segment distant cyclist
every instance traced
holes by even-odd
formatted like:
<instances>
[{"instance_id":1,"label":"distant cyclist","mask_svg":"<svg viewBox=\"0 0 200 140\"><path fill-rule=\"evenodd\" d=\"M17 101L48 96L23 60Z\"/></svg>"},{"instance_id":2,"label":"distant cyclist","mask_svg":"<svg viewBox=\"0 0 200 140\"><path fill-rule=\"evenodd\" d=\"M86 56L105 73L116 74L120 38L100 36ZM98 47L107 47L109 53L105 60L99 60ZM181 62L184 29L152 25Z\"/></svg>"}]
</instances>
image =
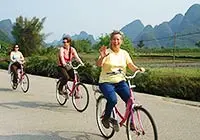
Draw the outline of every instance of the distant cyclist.
<instances>
[{"instance_id":1,"label":"distant cyclist","mask_svg":"<svg viewBox=\"0 0 200 140\"><path fill-rule=\"evenodd\" d=\"M72 40L71 39L69 36L67 36L63 38L63 46L61 46L58 57L58 70L61 77L61 82L58 88L59 92L59 94L68 94L63 92L63 87L67 82L70 79L74 79L74 70L72 68L72 59L75 58L75 60L82 64L83 66L84 64L78 55L76 49L73 47L71 45Z\"/></svg>"},{"instance_id":2,"label":"distant cyclist","mask_svg":"<svg viewBox=\"0 0 200 140\"><path fill-rule=\"evenodd\" d=\"M17 86L17 82L18 74L17 70L22 68L21 67L21 66L24 62L24 58L23 54L19 51L19 47L16 43L16 45L14 45L12 50L10 54L10 59L11 61L9 67L9 69L12 73L13 71L14 76L13 79L13 85L15 89Z\"/></svg>"},{"instance_id":3,"label":"distant cyclist","mask_svg":"<svg viewBox=\"0 0 200 140\"><path fill-rule=\"evenodd\" d=\"M139 68L135 65L134 64L128 52L120 48L123 41L123 33L119 31L113 31L110 36L110 48L107 48L107 46L103 46L99 49L100 55L96 63L98 65L97 66L101 67L101 71L99 79L99 87L107 101L106 106L104 117L102 120L102 123L106 129L110 127L109 120L113 108L117 103L117 98L116 93L120 96L122 100L126 103L130 97L130 93L128 85L126 82L126 80L123 75L117 74L119 75L108 75L107 73L116 71L120 69L124 72L126 72L126 67L128 67L131 71L136 72L134 71L139 70L143 71L145 69ZM114 123L117 124L117 123L118 122Z\"/></svg>"}]
</instances>

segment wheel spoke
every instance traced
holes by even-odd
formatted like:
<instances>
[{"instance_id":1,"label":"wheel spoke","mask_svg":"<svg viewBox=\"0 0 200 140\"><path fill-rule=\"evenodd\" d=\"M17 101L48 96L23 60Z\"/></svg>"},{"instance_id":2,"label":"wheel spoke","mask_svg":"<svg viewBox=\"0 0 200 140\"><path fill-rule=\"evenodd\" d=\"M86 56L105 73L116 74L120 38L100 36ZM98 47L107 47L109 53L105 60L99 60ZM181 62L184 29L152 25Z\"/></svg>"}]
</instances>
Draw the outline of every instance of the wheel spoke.
<instances>
[{"instance_id":1,"label":"wheel spoke","mask_svg":"<svg viewBox=\"0 0 200 140\"><path fill-rule=\"evenodd\" d=\"M87 108L89 101L89 96L88 91L85 85L81 83L79 83L75 86L72 97L72 102L77 111L82 112Z\"/></svg>"}]
</instances>

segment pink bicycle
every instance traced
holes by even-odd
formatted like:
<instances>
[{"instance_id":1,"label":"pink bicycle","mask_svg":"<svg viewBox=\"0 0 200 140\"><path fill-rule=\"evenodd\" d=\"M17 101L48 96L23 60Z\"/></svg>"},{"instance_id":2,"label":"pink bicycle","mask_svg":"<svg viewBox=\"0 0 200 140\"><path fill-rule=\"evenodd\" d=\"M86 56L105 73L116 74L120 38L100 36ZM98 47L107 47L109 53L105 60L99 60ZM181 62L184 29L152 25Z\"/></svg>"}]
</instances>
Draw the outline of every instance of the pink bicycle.
<instances>
[{"instance_id":1,"label":"pink bicycle","mask_svg":"<svg viewBox=\"0 0 200 140\"><path fill-rule=\"evenodd\" d=\"M23 67L23 63L19 63L21 64L21 69L18 69L17 72L18 74L17 85L20 85L23 92L26 93L27 93L27 92L29 89L29 80L28 76L25 72ZM11 82L10 80L12 88L15 90L17 87L18 86L14 86L13 82L14 74L15 73L11 72Z\"/></svg>"},{"instance_id":2,"label":"pink bicycle","mask_svg":"<svg viewBox=\"0 0 200 140\"><path fill-rule=\"evenodd\" d=\"M89 103L89 95L87 87L82 83L81 84L80 79L77 70L81 65L80 63L77 67L73 67L74 72L75 76L74 80L71 83L69 80L65 86L63 86L63 91L68 94L64 95L59 94L58 88L60 83L60 79L57 81L56 86L56 98L58 102L60 105L64 105L68 99L70 95L71 98L72 96L72 101L73 105L77 111L82 112L86 109Z\"/></svg>"},{"instance_id":3,"label":"pink bicycle","mask_svg":"<svg viewBox=\"0 0 200 140\"><path fill-rule=\"evenodd\" d=\"M138 72L141 72L139 70L135 72L133 76L127 76L120 70L116 72L108 73L109 74L122 74L127 80L129 88L130 88L131 96L126 106L126 110L124 114L125 115L122 115L115 105L113 109L110 120L110 128L108 128L108 129L104 127L101 121L104 115L105 106L107 101L103 95L102 94L98 97L96 97L96 93L101 93L101 91L96 87L93 88L97 102L96 107L96 119L98 127L102 135L106 138L111 138L114 134L114 133L119 131L119 127L124 126L126 127L126 132L128 140L142 139L143 140L145 139L150 140L157 140L158 138L156 126L154 121L151 115L141 104L137 104L135 96L133 91L132 88L136 87L135 85L131 85L131 84L130 80L134 78ZM114 122L118 121L117 126L112 122L116 121ZM126 121L126 126L125 124Z\"/></svg>"}]
</instances>

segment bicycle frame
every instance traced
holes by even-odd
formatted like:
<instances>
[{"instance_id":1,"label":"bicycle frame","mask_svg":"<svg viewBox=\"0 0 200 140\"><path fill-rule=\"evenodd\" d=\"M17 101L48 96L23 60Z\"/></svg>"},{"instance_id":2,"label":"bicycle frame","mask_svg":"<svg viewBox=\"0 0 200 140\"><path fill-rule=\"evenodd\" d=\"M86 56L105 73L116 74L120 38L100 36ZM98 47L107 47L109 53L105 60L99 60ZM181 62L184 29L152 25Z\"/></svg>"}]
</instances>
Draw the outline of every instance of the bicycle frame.
<instances>
[{"instance_id":1,"label":"bicycle frame","mask_svg":"<svg viewBox=\"0 0 200 140\"><path fill-rule=\"evenodd\" d=\"M133 114L134 114L134 109L136 105L136 107L140 107L143 105L139 105L136 103L135 94L132 89L136 87L135 85L132 85L130 80L134 78L138 72L140 72L139 70L135 72L133 76L127 76L121 71L120 71L116 73L107 73L110 74L123 74L124 76L127 80L128 85L130 92L130 97L126 105L126 110L123 116L115 105L114 109L113 107L113 111L115 115L116 116L114 116L116 120L117 114L121 120L119 123L120 127L122 126L126 126L124 124L128 118L129 114L131 114L131 120L136 132L140 132L139 131L136 126L136 121ZM135 112L137 113L137 117L138 119L139 125L142 131L144 132L144 128L141 121L141 117L139 112Z\"/></svg>"},{"instance_id":2,"label":"bicycle frame","mask_svg":"<svg viewBox=\"0 0 200 140\"><path fill-rule=\"evenodd\" d=\"M78 79L78 73L75 69L74 71L75 77L73 81L72 82L72 87L70 89L70 85L69 87L68 82L66 84L67 88L70 92L69 95L71 96L75 88L76 83L77 85Z\"/></svg>"},{"instance_id":3,"label":"bicycle frame","mask_svg":"<svg viewBox=\"0 0 200 140\"><path fill-rule=\"evenodd\" d=\"M23 79L24 73L23 65L21 63L21 69L18 69L18 77L19 81L17 82L21 83L22 79Z\"/></svg>"},{"instance_id":4,"label":"bicycle frame","mask_svg":"<svg viewBox=\"0 0 200 140\"><path fill-rule=\"evenodd\" d=\"M133 92L131 88L130 87L131 98L128 100L125 113L124 114L123 116L115 105L114 109L113 107L114 114L116 114L120 117L121 121L119 123L120 127L125 126L124 124L128 118L128 117L131 112L131 119L134 127L136 131L137 132L138 132L138 128L137 130L135 119L133 114L134 112L134 107L136 106L140 106L142 105L138 105L134 103L134 100L136 100L132 98ZM137 112L137 116L140 127L143 132L144 130L144 128L141 121L141 117L139 112Z\"/></svg>"},{"instance_id":5,"label":"bicycle frame","mask_svg":"<svg viewBox=\"0 0 200 140\"><path fill-rule=\"evenodd\" d=\"M72 87L70 88L67 81L66 86L69 91L70 91L69 95L71 96L72 95L76 85L79 81L78 78L78 73L77 69L82 65L80 63L77 67L73 67L75 77L72 82Z\"/></svg>"}]
</instances>

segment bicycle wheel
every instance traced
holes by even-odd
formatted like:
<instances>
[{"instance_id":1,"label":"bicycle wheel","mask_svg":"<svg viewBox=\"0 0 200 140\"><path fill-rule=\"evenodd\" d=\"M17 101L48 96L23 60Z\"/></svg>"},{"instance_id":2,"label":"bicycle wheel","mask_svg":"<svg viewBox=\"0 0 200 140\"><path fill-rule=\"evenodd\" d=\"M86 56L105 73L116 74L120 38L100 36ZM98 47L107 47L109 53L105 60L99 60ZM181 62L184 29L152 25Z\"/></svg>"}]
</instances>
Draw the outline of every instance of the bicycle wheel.
<instances>
[{"instance_id":1,"label":"bicycle wheel","mask_svg":"<svg viewBox=\"0 0 200 140\"><path fill-rule=\"evenodd\" d=\"M133 115L134 120L132 121L131 120L131 112L129 115L126 126L126 131L128 139L129 140L141 139L144 140L156 140L158 139L156 126L154 121L151 115L147 110L142 107L135 107ZM134 122L135 122L135 126L134 128L132 122ZM132 124L132 129L131 127Z\"/></svg>"},{"instance_id":2,"label":"bicycle wheel","mask_svg":"<svg viewBox=\"0 0 200 140\"><path fill-rule=\"evenodd\" d=\"M25 72L23 76L22 77L22 78L20 82L22 91L25 93L29 90L29 79L27 74Z\"/></svg>"},{"instance_id":3,"label":"bicycle wheel","mask_svg":"<svg viewBox=\"0 0 200 140\"><path fill-rule=\"evenodd\" d=\"M14 74L15 73L11 72L11 81L10 81L12 89L14 89L14 91L17 87L18 86L14 86L13 80L14 78Z\"/></svg>"},{"instance_id":4,"label":"bicycle wheel","mask_svg":"<svg viewBox=\"0 0 200 140\"><path fill-rule=\"evenodd\" d=\"M108 129L104 127L101 121L103 118L105 110L106 103L107 101L102 94L97 100L96 111L96 119L98 127L101 133L104 137L108 139L112 137L113 136L115 132L113 127L108 128ZM113 112L111 117L114 118L114 114Z\"/></svg>"},{"instance_id":5,"label":"bicycle wheel","mask_svg":"<svg viewBox=\"0 0 200 140\"><path fill-rule=\"evenodd\" d=\"M59 92L58 88L60 84L60 79L58 82L57 80L56 87L56 98L58 102L60 105L64 105L66 103L67 99L66 99L65 95L63 95L59 94ZM64 87L63 85L63 90L66 91L67 90L65 85Z\"/></svg>"},{"instance_id":6,"label":"bicycle wheel","mask_svg":"<svg viewBox=\"0 0 200 140\"><path fill-rule=\"evenodd\" d=\"M72 102L74 106L77 111L82 112L87 108L89 101L89 96L88 91L86 87L83 83L77 83L74 88L72 95Z\"/></svg>"}]
</instances>

